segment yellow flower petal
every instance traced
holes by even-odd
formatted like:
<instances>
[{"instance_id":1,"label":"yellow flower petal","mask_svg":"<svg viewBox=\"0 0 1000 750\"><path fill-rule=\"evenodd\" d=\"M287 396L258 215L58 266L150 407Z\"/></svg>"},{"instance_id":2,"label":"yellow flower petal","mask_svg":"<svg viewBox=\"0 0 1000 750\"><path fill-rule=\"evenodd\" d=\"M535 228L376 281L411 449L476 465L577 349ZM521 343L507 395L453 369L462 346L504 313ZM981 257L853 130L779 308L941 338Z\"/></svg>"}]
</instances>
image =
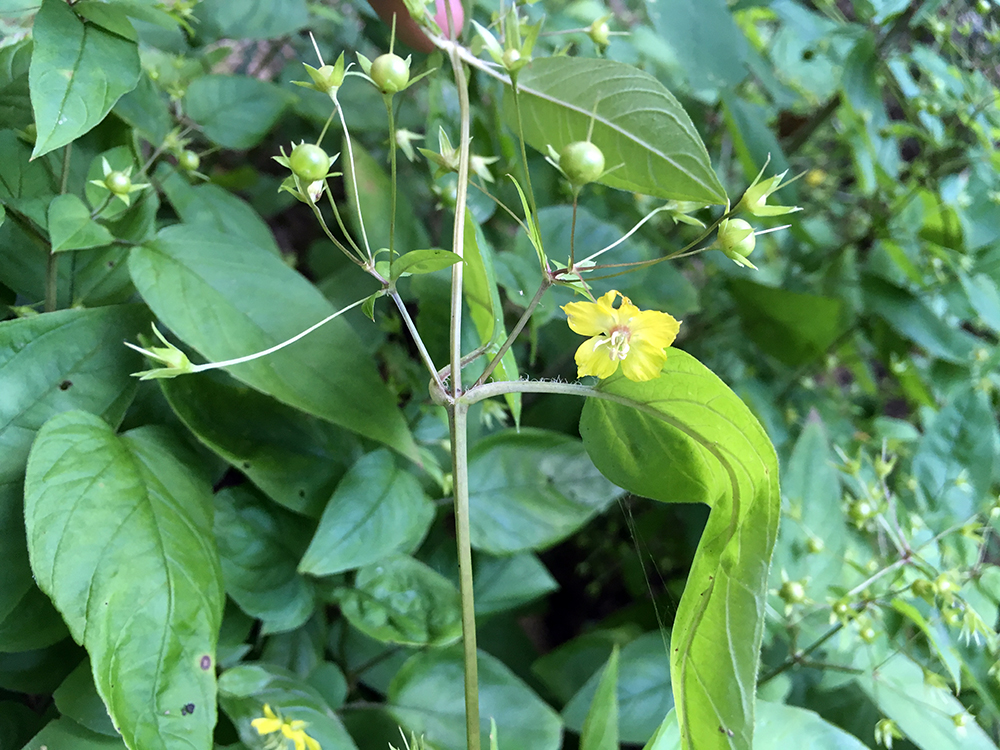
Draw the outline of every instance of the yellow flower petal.
<instances>
[{"instance_id":1,"label":"yellow flower petal","mask_svg":"<svg viewBox=\"0 0 1000 750\"><path fill-rule=\"evenodd\" d=\"M668 314L658 311L650 310L639 312L631 318L628 326L632 334L630 342L642 341L663 348L670 346L674 341L679 330L680 322Z\"/></svg>"},{"instance_id":2,"label":"yellow flower petal","mask_svg":"<svg viewBox=\"0 0 1000 750\"><path fill-rule=\"evenodd\" d=\"M306 746L309 750L322 750L320 743L316 740L308 735L304 735Z\"/></svg>"},{"instance_id":3,"label":"yellow flower petal","mask_svg":"<svg viewBox=\"0 0 1000 750\"><path fill-rule=\"evenodd\" d=\"M613 308L613 303L619 292L611 291L599 298L597 302L574 302L564 305L561 309L567 314L569 327L576 333L586 336L595 336L609 332L618 324L619 318L618 311Z\"/></svg>"},{"instance_id":4,"label":"yellow flower petal","mask_svg":"<svg viewBox=\"0 0 1000 750\"><path fill-rule=\"evenodd\" d=\"M663 348L642 340L637 340L633 337L628 355L622 362L622 370L625 377L632 381L641 382L651 380L659 376L667 357Z\"/></svg>"},{"instance_id":5,"label":"yellow flower petal","mask_svg":"<svg viewBox=\"0 0 1000 750\"><path fill-rule=\"evenodd\" d=\"M294 744L295 750L305 750L305 742L304 738L305 734L302 729L292 729L289 724L284 724L281 729L283 734L287 739L291 739Z\"/></svg>"},{"instance_id":6,"label":"yellow flower petal","mask_svg":"<svg viewBox=\"0 0 1000 750\"><path fill-rule=\"evenodd\" d=\"M619 362L610 357L606 337L595 336L584 342L576 351L575 359L578 369L578 377L592 375L603 379L611 376L617 370Z\"/></svg>"}]
</instances>

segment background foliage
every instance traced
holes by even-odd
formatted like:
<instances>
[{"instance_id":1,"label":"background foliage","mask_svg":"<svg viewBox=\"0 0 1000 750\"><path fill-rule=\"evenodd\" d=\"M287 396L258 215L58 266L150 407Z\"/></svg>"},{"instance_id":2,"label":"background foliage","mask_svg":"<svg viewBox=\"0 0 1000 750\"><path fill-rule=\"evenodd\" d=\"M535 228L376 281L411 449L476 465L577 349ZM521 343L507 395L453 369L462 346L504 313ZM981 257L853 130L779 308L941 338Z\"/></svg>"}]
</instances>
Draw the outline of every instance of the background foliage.
<instances>
[{"instance_id":1,"label":"background foliage","mask_svg":"<svg viewBox=\"0 0 1000 750\"><path fill-rule=\"evenodd\" d=\"M389 47L389 31L363 2L62 0L0 2L0 496L0 748L261 748L267 740L250 727L265 703L307 726L325 750L398 746L400 725L442 750L465 747L460 627L446 426L397 317L378 306L374 324L358 313L265 360L179 379L137 382L143 358L124 347L157 319L196 361L240 356L286 338L376 288L321 235L308 209L277 189L287 172L271 160L288 141L314 140L331 112L326 95L291 85L315 59L308 29L329 62L344 50L373 58ZM996 666L998 433L995 408L1000 327L1000 104L996 63L1000 10L993 2L776 1L541 2L524 7L529 20L546 19L535 57L567 51L523 72L527 99L555 90L590 101L606 59L628 63L661 81L677 98L648 105L689 114L715 169L662 184L628 151L632 120L593 136L622 172L582 194L575 241L589 253L616 239L661 200L738 196L763 166L804 176L774 197L803 208L788 231L759 236L754 275L713 250L593 285L684 319L678 346L708 366L750 406L779 453L783 517L771 571L754 746L974 748L995 748L1000 736L1000 685ZM670 680L670 626L708 516L703 506L649 501L706 499L657 480L656 466L629 477L601 464L613 452L592 429L614 406L526 393L518 431L497 400L473 407L470 465L483 717L496 719L501 748L678 747ZM465 349L477 346L494 276L509 326L537 288L535 250L507 214L473 190L469 205L483 268ZM354 141L358 196L334 187L342 209L361 204L374 248L388 245L387 118L377 91L352 77L339 94ZM418 157L401 160L397 239L408 248L448 247L456 182ZM522 174L501 85L473 76L473 152L495 157L493 193L511 208L522 205L505 173ZM575 338L558 310L572 295L558 288L538 307L516 352L522 372L572 380ZM396 123L435 148L440 127L457 143L458 94L448 75L436 74L399 96ZM570 245L571 194L539 152L528 152L541 235L548 249ZM428 273L400 286L435 360L447 360L448 279ZM659 213L614 252L615 263L661 257L693 241L699 230ZM583 135L538 103L524 133L536 149ZM98 187L105 161L143 185L126 204ZM721 666L748 644L737 622L714 647ZM608 45L595 44L585 28L610 12ZM415 72L444 65L439 55L414 54ZM346 151L336 122L325 137L329 152ZM482 2L473 15L486 26L496 8ZM680 380L693 359L670 352ZM698 453L669 433L663 444ZM764 437L736 423L749 443ZM72 499L69 518L51 508Z\"/></svg>"}]
</instances>

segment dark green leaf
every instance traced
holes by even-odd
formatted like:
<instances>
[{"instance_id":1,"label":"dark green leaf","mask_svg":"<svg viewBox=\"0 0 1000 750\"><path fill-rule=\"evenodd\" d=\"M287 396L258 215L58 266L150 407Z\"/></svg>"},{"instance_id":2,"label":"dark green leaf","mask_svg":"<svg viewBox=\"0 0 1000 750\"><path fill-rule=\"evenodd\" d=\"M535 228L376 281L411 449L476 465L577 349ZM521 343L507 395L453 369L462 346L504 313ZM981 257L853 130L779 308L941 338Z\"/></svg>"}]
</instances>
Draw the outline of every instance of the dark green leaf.
<instances>
[{"instance_id":1,"label":"dark green leaf","mask_svg":"<svg viewBox=\"0 0 1000 750\"><path fill-rule=\"evenodd\" d=\"M263 621L262 634L288 631L300 627L310 618L316 605L316 596L313 583L297 574L296 568L309 527L302 519L276 506L243 487L225 488L216 494L214 531L218 545L226 591L246 613Z\"/></svg>"},{"instance_id":2,"label":"dark green leaf","mask_svg":"<svg viewBox=\"0 0 1000 750\"><path fill-rule=\"evenodd\" d=\"M466 749L463 664L461 649L457 647L443 650L431 650L416 654L405 663L392 681L388 697L391 711L404 728L426 736L428 743L441 750L462 750ZM562 728L558 715L500 661L480 651L478 660L480 687L481 732L483 744L487 744L491 717L495 719L500 730L500 746L514 750L556 750L560 747Z\"/></svg>"},{"instance_id":3,"label":"dark green leaf","mask_svg":"<svg viewBox=\"0 0 1000 750\"><path fill-rule=\"evenodd\" d=\"M129 265L135 285L160 319L187 343L214 362L256 353L285 341L335 312L314 286L271 253L197 225L178 225L162 230L155 241L133 249ZM396 404L357 337L344 322L336 319L298 342L266 357L228 368L241 381L288 404L394 447L402 454L417 460L417 449Z\"/></svg>"},{"instance_id":4,"label":"dark green leaf","mask_svg":"<svg viewBox=\"0 0 1000 750\"><path fill-rule=\"evenodd\" d=\"M401 256L394 259L391 265L391 278L396 279L404 275L423 274L430 273L447 268L462 260L462 258L453 252L441 249L426 249L407 252Z\"/></svg>"},{"instance_id":5,"label":"dark green leaf","mask_svg":"<svg viewBox=\"0 0 1000 750\"><path fill-rule=\"evenodd\" d=\"M274 666L262 664L242 664L224 672L219 681L220 705L236 726L242 740L250 747L261 747L264 739L250 723L255 719L264 717L263 706L268 705L286 721L306 721L305 732L320 743L323 750L357 750L355 745L332 709L317 690L290 672ZM277 738L287 744L279 734Z\"/></svg>"},{"instance_id":6,"label":"dark green leaf","mask_svg":"<svg viewBox=\"0 0 1000 750\"><path fill-rule=\"evenodd\" d=\"M378 450L363 457L354 464L341 481L325 509L318 528L299 565L300 572L318 576L325 576L371 564L395 553L412 551L423 538L434 515L433 505L413 475L398 468L391 454L384 450Z\"/></svg>"},{"instance_id":7,"label":"dark green leaf","mask_svg":"<svg viewBox=\"0 0 1000 750\"><path fill-rule=\"evenodd\" d=\"M687 200L713 204L725 204L726 193L714 171L704 144L687 114L673 95L652 76L628 65L610 60L575 57L554 57L536 60L520 72L518 77L525 141L544 153L549 145L558 152L571 142L585 140L593 121L592 142L602 150L609 172L599 181L612 187L666 199ZM515 127L516 120L509 95L506 108L509 122Z\"/></svg>"},{"instance_id":8,"label":"dark green leaf","mask_svg":"<svg viewBox=\"0 0 1000 750\"><path fill-rule=\"evenodd\" d=\"M319 518L337 483L361 452L360 442L352 434L329 423L287 406L220 373L209 372L172 379L160 379L158 383L175 413L200 441L246 475L255 485L277 503L298 513Z\"/></svg>"},{"instance_id":9,"label":"dark green leaf","mask_svg":"<svg viewBox=\"0 0 1000 750\"><path fill-rule=\"evenodd\" d=\"M126 750L126 746L120 737L112 737L94 732L80 725L68 718L62 717L47 724L28 744L24 746L23 750L46 750L64 747L76 750Z\"/></svg>"},{"instance_id":10,"label":"dark green leaf","mask_svg":"<svg viewBox=\"0 0 1000 750\"><path fill-rule=\"evenodd\" d=\"M85 659L62 683L52 696L61 714L76 722L90 731L116 738L120 743L120 737L114 726L105 706L95 688L90 661Z\"/></svg>"},{"instance_id":11,"label":"dark green leaf","mask_svg":"<svg viewBox=\"0 0 1000 750\"><path fill-rule=\"evenodd\" d=\"M548 547L565 538L603 510L621 494L619 489L603 477L588 457L581 442L560 433L535 429L505 430L475 444L469 452L469 469L472 545L476 548L498 555Z\"/></svg>"},{"instance_id":12,"label":"dark green leaf","mask_svg":"<svg viewBox=\"0 0 1000 750\"><path fill-rule=\"evenodd\" d=\"M90 654L96 686L119 730L132 746L152 750L171 747L168 737L196 748L208 747L215 722L214 652L223 606L221 574L212 531L210 486L174 454L176 449L165 433L146 427L118 437L100 417L74 410L51 418L39 432L29 458L25 490L25 518L32 565L40 587L54 600L75 639L84 644ZM193 702L198 710L190 715L181 714L180 707Z\"/></svg>"},{"instance_id":13,"label":"dark green leaf","mask_svg":"<svg viewBox=\"0 0 1000 750\"><path fill-rule=\"evenodd\" d=\"M90 211L79 197L73 194L57 195L48 206L48 223L52 252L56 252L85 249L110 244L114 238L107 228L90 218Z\"/></svg>"},{"instance_id":14,"label":"dark green leaf","mask_svg":"<svg viewBox=\"0 0 1000 750\"><path fill-rule=\"evenodd\" d=\"M353 626L363 633L379 641L409 645L443 646L452 643L462 636L462 628L459 592L452 583L424 563L407 556L395 556L358 570L355 581L355 588L338 590L337 597L342 613Z\"/></svg>"},{"instance_id":15,"label":"dark green leaf","mask_svg":"<svg viewBox=\"0 0 1000 750\"><path fill-rule=\"evenodd\" d=\"M481 553L477 555L474 562L475 595L475 610L478 617L516 608L558 589L558 584L541 561L530 552L501 557L495 557Z\"/></svg>"},{"instance_id":16,"label":"dark green leaf","mask_svg":"<svg viewBox=\"0 0 1000 750\"><path fill-rule=\"evenodd\" d=\"M617 693L619 666L619 651L617 646L612 650L612 655L602 673L581 731L580 750L619 750L618 720L619 708Z\"/></svg>"},{"instance_id":17,"label":"dark green leaf","mask_svg":"<svg viewBox=\"0 0 1000 750\"><path fill-rule=\"evenodd\" d=\"M612 400L587 399L579 428L590 457L610 480L636 494L667 502L702 502L712 506L674 621L671 650L672 685L686 748L748 750L751 745L758 660L763 629L769 565L780 516L777 461L770 441L750 411L721 380L690 355L672 348L659 379L635 384L619 373L601 382L598 389ZM728 644L728 658L719 659L720 644Z\"/></svg>"},{"instance_id":18,"label":"dark green leaf","mask_svg":"<svg viewBox=\"0 0 1000 750\"><path fill-rule=\"evenodd\" d=\"M18 43L8 45L0 49L0 121L10 128L25 129L33 120L29 91L29 70L32 47L31 40L24 40Z\"/></svg>"},{"instance_id":19,"label":"dark green leaf","mask_svg":"<svg viewBox=\"0 0 1000 750\"><path fill-rule=\"evenodd\" d=\"M247 76L213 74L198 78L191 83L184 96L185 113L201 127L205 136L222 147L233 149L248 149L258 144L277 122L282 115L288 103L288 96L275 84Z\"/></svg>"},{"instance_id":20,"label":"dark green leaf","mask_svg":"<svg viewBox=\"0 0 1000 750\"><path fill-rule=\"evenodd\" d=\"M147 73L142 73L135 88L120 99L113 109L114 114L131 126L142 132L151 142L157 144L162 143L169 133L172 123L167 101Z\"/></svg>"},{"instance_id":21,"label":"dark green leaf","mask_svg":"<svg viewBox=\"0 0 1000 750\"><path fill-rule=\"evenodd\" d=\"M136 86L141 71L136 41L110 31L105 27L79 18L64 0L43 0L33 26L34 46L29 73L30 93L38 133L31 158L38 157L74 140L101 122L118 99ZM107 17L130 29L130 23L122 10L107 6L104 11Z\"/></svg>"}]
</instances>

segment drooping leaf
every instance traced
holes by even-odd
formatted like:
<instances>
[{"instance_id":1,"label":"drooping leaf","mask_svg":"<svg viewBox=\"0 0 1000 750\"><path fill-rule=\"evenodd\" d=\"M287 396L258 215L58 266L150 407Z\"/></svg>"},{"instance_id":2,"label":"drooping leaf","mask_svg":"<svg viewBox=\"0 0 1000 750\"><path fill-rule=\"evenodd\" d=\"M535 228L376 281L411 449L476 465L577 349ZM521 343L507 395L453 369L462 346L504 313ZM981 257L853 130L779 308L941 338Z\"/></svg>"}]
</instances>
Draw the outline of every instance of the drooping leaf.
<instances>
[{"instance_id":1,"label":"drooping leaf","mask_svg":"<svg viewBox=\"0 0 1000 750\"><path fill-rule=\"evenodd\" d=\"M48 223L52 252L58 252L91 248L110 244L114 238L107 228L90 218L90 211L79 197L74 194L57 195L48 206Z\"/></svg>"},{"instance_id":2,"label":"drooping leaf","mask_svg":"<svg viewBox=\"0 0 1000 750\"><path fill-rule=\"evenodd\" d=\"M753 732L754 698L770 561L780 516L777 463L772 444L750 411L721 380L689 354L671 349L660 378L636 384L619 373L601 382L597 389L605 397L587 399L579 425L586 449L603 474L632 493L667 502L702 502L713 506L675 616L671 647L672 686L686 750L750 750ZM720 658L720 644L726 644L726 659Z\"/></svg>"},{"instance_id":3,"label":"drooping leaf","mask_svg":"<svg viewBox=\"0 0 1000 750\"><path fill-rule=\"evenodd\" d=\"M619 651L616 645L608 662L603 671L581 731L580 750L619 750L618 720L619 708L617 694L619 667Z\"/></svg>"},{"instance_id":4,"label":"drooping leaf","mask_svg":"<svg viewBox=\"0 0 1000 750\"><path fill-rule=\"evenodd\" d=\"M589 458L580 442L561 433L535 429L503 430L473 445L469 453L469 469L471 521L471 540L474 548L498 555L545 548L565 538L603 510L620 495L620 490L602 476Z\"/></svg>"},{"instance_id":5,"label":"drooping leaf","mask_svg":"<svg viewBox=\"0 0 1000 750\"><path fill-rule=\"evenodd\" d=\"M423 563L411 557L402 555L388 558L359 570L356 576L354 588L338 590L337 597L342 613L356 629L377 640L392 643L421 646L443 646L454 642L462 636L461 610L458 589L442 575Z\"/></svg>"},{"instance_id":6,"label":"drooping leaf","mask_svg":"<svg viewBox=\"0 0 1000 750\"><path fill-rule=\"evenodd\" d=\"M410 658L397 673L389 688L388 701L391 712L405 729L424 735L431 745L442 750L466 750L463 662L461 648L453 647L448 649L423 651ZM491 716L500 729L500 746L525 750L558 750L561 742L562 728L558 715L500 661L480 651L478 660L480 687L481 739L487 745Z\"/></svg>"},{"instance_id":7,"label":"drooping leaf","mask_svg":"<svg viewBox=\"0 0 1000 750\"><path fill-rule=\"evenodd\" d=\"M122 735L131 747L168 750L179 745L207 749L215 722L215 644L222 615L223 597L221 573L213 539L209 487L188 462L177 457L175 444L158 428L139 428L119 437L101 418L78 410L52 417L39 432L29 458L25 488L25 519L32 566L40 587L52 598L76 640L88 648L97 689ZM193 703L198 710L184 714L180 708Z\"/></svg>"},{"instance_id":8,"label":"drooping leaf","mask_svg":"<svg viewBox=\"0 0 1000 750\"><path fill-rule=\"evenodd\" d=\"M395 553L412 551L423 537L434 515L433 506L412 474L397 467L391 454L384 450L378 450L363 457L354 464L341 481L326 507L317 530L299 565L299 572L317 576L325 576L371 564Z\"/></svg>"},{"instance_id":9,"label":"drooping leaf","mask_svg":"<svg viewBox=\"0 0 1000 750\"><path fill-rule=\"evenodd\" d=\"M266 736L262 737L250 723L255 719L264 717L263 706L268 704L276 714L289 721L304 721L306 734L318 741L323 750L357 750L356 746L331 708L316 689L292 673L270 664L256 663L245 663L225 671L219 681L220 705L236 726L240 736L249 747L259 747Z\"/></svg>"},{"instance_id":10,"label":"drooping leaf","mask_svg":"<svg viewBox=\"0 0 1000 750\"><path fill-rule=\"evenodd\" d=\"M221 361L254 353L282 342L336 312L313 285L269 252L198 225L181 225L164 228L155 240L133 250L128 264L136 287L159 318L182 339L210 360ZM417 449L392 395L379 376L358 338L342 320L334 320L297 342L266 357L227 368L237 379L290 405L387 444L417 461Z\"/></svg>"},{"instance_id":11,"label":"drooping leaf","mask_svg":"<svg viewBox=\"0 0 1000 750\"><path fill-rule=\"evenodd\" d=\"M33 26L34 45L29 74L30 95L38 133L31 158L36 158L72 141L101 122L118 99L136 86L141 69L134 33L124 11L114 6L105 6L104 12L115 24L102 25L80 18L64 0L43 0ZM115 25L119 32L108 30L107 25ZM131 39L123 34L131 30Z\"/></svg>"},{"instance_id":12,"label":"drooping leaf","mask_svg":"<svg viewBox=\"0 0 1000 750\"><path fill-rule=\"evenodd\" d=\"M665 199L687 200L712 204L725 204L727 195L713 169L705 146L686 112L673 95L652 76L629 65L610 60L575 57L550 57L536 60L520 71L518 79L525 141L545 154L549 145L558 152L571 142L586 140L593 120L591 142L602 150L608 171L599 181L609 186ZM517 128L509 91L505 103L509 124Z\"/></svg>"},{"instance_id":13,"label":"drooping leaf","mask_svg":"<svg viewBox=\"0 0 1000 750\"><path fill-rule=\"evenodd\" d=\"M185 113L201 127L205 136L219 145L231 149L248 149L258 144L279 120L289 102L288 96L275 84L247 76L213 74L196 78L188 88L184 97Z\"/></svg>"},{"instance_id":14,"label":"drooping leaf","mask_svg":"<svg viewBox=\"0 0 1000 750\"><path fill-rule=\"evenodd\" d=\"M316 594L313 582L299 575L296 570L309 527L301 518L273 505L246 487L231 487L219 491L215 497L215 533L218 545L226 591L246 613L262 621L262 633L267 634L292 630L301 626L311 616L316 605Z\"/></svg>"}]
</instances>

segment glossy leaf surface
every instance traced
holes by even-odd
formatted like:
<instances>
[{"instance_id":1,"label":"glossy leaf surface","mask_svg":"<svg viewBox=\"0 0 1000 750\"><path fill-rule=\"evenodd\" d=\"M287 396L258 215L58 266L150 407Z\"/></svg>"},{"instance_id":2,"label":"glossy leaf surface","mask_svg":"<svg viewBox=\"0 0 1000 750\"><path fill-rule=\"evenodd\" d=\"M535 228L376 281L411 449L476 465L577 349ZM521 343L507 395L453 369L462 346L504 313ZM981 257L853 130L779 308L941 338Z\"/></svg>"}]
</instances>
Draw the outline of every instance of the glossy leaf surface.
<instances>
[{"instance_id":1,"label":"glossy leaf surface","mask_svg":"<svg viewBox=\"0 0 1000 750\"><path fill-rule=\"evenodd\" d=\"M666 502L704 502L712 507L675 619L671 647L671 671L674 696L686 748L750 750L753 731L754 700L770 560L780 517L777 462L771 442L750 411L721 380L689 354L671 349L660 378L636 384L617 374L601 382L598 389L610 399L587 399L579 427L588 452L602 473L630 492ZM726 659L720 659L720 644L725 644Z\"/></svg>"}]
</instances>

